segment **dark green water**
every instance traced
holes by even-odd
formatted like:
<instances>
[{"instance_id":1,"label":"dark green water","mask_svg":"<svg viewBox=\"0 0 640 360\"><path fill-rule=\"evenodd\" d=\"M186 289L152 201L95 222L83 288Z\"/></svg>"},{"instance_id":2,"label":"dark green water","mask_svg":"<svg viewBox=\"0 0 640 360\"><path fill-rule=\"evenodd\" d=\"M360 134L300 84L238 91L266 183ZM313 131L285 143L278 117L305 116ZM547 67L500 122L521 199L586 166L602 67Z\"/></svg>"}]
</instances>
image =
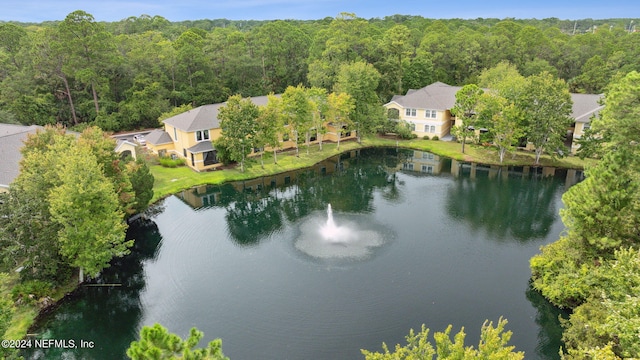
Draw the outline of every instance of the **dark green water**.
<instances>
[{"instance_id":1,"label":"dark green water","mask_svg":"<svg viewBox=\"0 0 640 360\"><path fill-rule=\"evenodd\" d=\"M543 177L553 169L501 169L463 164L426 153L392 149L374 149L345 154L304 171L238 183L192 189L163 200L150 220L138 220L129 228L129 236L137 241L131 256L115 262L96 282L123 285L115 287L85 287L41 321L35 331L39 337L94 341L94 349L33 351L27 358L120 359L143 326L158 322L184 338L194 325L205 333L205 341L222 337L224 353L233 359L361 359L360 349L379 350L383 341L390 345L402 342L411 327L417 329L424 323L434 331L442 331L451 323L455 333L464 325L468 344L477 345L480 327L486 318L495 322L503 315L514 334L510 343L526 353L526 359L557 359L560 340L559 311L530 289L528 259L539 251L539 246L556 240L563 229L558 213L563 192L582 175L565 169ZM332 206L335 225L349 234L340 241L325 240L317 233L327 223L327 204Z\"/></svg>"}]
</instances>

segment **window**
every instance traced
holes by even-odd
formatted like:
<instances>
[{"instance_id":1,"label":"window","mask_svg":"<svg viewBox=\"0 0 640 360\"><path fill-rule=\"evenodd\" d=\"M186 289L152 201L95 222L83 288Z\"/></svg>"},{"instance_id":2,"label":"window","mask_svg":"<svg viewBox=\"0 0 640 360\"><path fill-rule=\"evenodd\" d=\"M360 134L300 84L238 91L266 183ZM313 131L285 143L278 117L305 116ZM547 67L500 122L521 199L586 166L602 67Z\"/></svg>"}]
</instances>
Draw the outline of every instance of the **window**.
<instances>
[{"instance_id":1,"label":"window","mask_svg":"<svg viewBox=\"0 0 640 360\"><path fill-rule=\"evenodd\" d=\"M430 127L430 131L431 133L435 133L436 131L435 126L431 125Z\"/></svg>"},{"instance_id":2,"label":"window","mask_svg":"<svg viewBox=\"0 0 640 360\"><path fill-rule=\"evenodd\" d=\"M209 151L204 153L204 164L205 166L212 165L218 163L217 155L217 151L215 150L211 151Z\"/></svg>"},{"instance_id":3,"label":"window","mask_svg":"<svg viewBox=\"0 0 640 360\"><path fill-rule=\"evenodd\" d=\"M406 110L405 108L405 115L408 116L415 117L417 112L416 109L407 108Z\"/></svg>"},{"instance_id":4,"label":"window","mask_svg":"<svg viewBox=\"0 0 640 360\"><path fill-rule=\"evenodd\" d=\"M583 130L587 130L590 129L590 123L585 123L583 126Z\"/></svg>"},{"instance_id":5,"label":"window","mask_svg":"<svg viewBox=\"0 0 640 360\"><path fill-rule=\"evenodd\" d=\"M412 163L404 163L403 165L403 169L406 170L414 171L412 170L414 170L414 164Z\"/></svg>"},{"instance_id":6,"label":"window","mask_svg":"<svg viewBox=\"0 0 640 360\"><path fill-rule=\"evenodd\" d=\"M175 127L173 128L174 132L174 141L177 141L177 131Z\"/></svg>"},{"instance_id":7,"label":"window","mask_svg":"<svg viewBox=\"0 0 640 360\"><path fill-rule=\"evenodd\" d=\"M422 165L421 167L421 171L424 173L429 173L429 174L433 173L433 167L431 166L426 165Z\"/></svg>"},{"instance_id":8,"label":"window","mask_svg":"<svg viewBox=\"0 0 640 360\"><path fill-rule=\"evenodd\" d=\"M424 132L429 132L429 125L424 125Z\"/></svg>"},{"instance_id":9,"label":"window","mask_svg":"<svg viewBox=\"0 0 640 360\"><path fill-rule=\"evenodd\" d=\"M202 131L196 131L196 139L198 142L201 141L208 140L210 139L209 134L209 130L204 130Z\"/></svg>"},{"instance_id":10,"label":"window","mask_svg":"<svg viewBox=\"0 0 640 360\"><path fill-rule=\"evenodd\" d=\"M410 122L409 124L411 131L415 131L416 127L416 125L417 124L413 123Z\"/></svg>"},{"instance_id":11,"label":"window","mask_svg":"<svg viewBox=\"0 0 640 360\"><path fill-rule=\"evenodd\" d=\"M437 116L437 114L436 110L431 110L430 115L431 118L436 118Z\"/></svg>"}]
</instances>

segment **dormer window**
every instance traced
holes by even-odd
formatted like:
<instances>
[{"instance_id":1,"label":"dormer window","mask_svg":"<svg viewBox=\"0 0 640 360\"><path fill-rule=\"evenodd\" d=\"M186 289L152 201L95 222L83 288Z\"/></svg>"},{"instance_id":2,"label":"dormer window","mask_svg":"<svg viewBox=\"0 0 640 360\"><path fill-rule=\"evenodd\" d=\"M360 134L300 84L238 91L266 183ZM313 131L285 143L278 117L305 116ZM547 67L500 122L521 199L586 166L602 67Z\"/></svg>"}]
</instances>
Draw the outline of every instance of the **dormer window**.
<instances>
[{"instance_id":1,"label":"dormer window","mask_svg":"<svg viewBox=\"0 0 640 360\"><path fill-rule=\"evenodd\" d=\"M210 138L209 134L209 130L203 130L201 131L196 131L196 139L198 142L203 141L209 140Z\"/></svg>"}]
</instances>

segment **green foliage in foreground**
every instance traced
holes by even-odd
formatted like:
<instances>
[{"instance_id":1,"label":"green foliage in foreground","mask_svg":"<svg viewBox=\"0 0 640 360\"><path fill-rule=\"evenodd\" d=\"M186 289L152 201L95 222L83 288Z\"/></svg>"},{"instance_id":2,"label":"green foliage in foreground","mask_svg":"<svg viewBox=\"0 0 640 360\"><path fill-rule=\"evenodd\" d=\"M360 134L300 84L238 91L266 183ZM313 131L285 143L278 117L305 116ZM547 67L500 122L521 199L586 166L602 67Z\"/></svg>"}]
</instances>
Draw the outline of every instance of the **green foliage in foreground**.
<instances>
[{"instance_id":1,"label":"green foliage in foreground","mask_svg":"<svg viewBox=\"0 0 640 360\"><path fill-rule=\"evenodd\" d=\"M87 128L78 136L67 134L63 128L48 127L28 138L22 150L23 157L20 166L20 174L11 185L8 193L0 195L0 200L3 204L0 208L0 266L7 270L20 266L24 269L20 273L22 280L35 279L63 283L68 279L72 268L79 269L80 281L85 270L92 277L108 266L111 258L125 255L133 242L125 240L126 216L145 210L152 195L153 178L145 163L121 159L114 151L115 141L96 128Z\"/></svg>"},{"instance_id":2,"label":"green foliage in foreground","mask_svg":"<svg viewBox=\"0 0 640 360\"><path fill-rule=\"evenodd\" d=\"M463 328L454 337L453 342L450 336L452 325L448 326L444 332L436 332L433 337L435 341L435 348L428 339L429 329L422 325L421 331L416 335L412 328L406 337L407 345L403 346L397 344L393 352L389 350L388 346L383 342L383 353L375 353L365 350L361 350L366 360L394 360L433 359L434 354L438 360L452 359L482 359L505 360L518 360L524 358L524 352L514 352L515 347L507 345L512 335L511 331L503 331L508 320L500 318L495 328L492 322L485 321L482 327L478 348L464 345L466 335Z\"/></svg>"},{"instance_id":3,"label":"green foliage in foreground","mask_svg":"<svg viewBox=\"0 0 640 360\"><path fill-rule=\"evenodd\" d=\"M131 359L136 360L145 360L149 359L160 360L185 359L194 360L229 360L222 354L222 342L219 338L209 342L206 348L194 349L204 334L195 328L191 328L189 336L186 340L182 340L179 336L168 332L166 328L157 323L152 326L145 326L141 329L140 336L140 340L132 342L127 352L127 356Z\"/></svg>"},{"instance_id":4,"label":"green foliage in foreground","mask_svg":"<svg viewBox=\"0 0 640 360\"><path fill-rule=\"evenodd\" d=\"M640 96L637 85L640 74L633 72L611 86L605 98L606 109L598 119L594 119L593 126L601 137L591 150L598 154L604 154L601 161L587 170L587 179L571 188L563 196L565 207L561 214L567 229L566 234L558 241L542 248L542 252L531 259L532 285L553 303L559 306L575 308L569 320L564 322L565 329L563 340L567 347L566 359L640 358L640 348L640 224L640 147L637 142L640 126Z\"/></svg>"}]
</instances>

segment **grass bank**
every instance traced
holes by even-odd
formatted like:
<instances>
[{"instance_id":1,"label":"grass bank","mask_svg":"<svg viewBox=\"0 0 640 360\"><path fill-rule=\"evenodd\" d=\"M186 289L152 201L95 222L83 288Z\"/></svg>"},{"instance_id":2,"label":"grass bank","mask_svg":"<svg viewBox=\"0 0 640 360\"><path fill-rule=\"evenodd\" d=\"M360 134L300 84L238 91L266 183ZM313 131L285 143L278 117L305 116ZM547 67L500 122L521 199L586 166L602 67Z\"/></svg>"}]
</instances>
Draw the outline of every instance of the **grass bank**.
<instances>
[{"instance_id":1,"label":"grass bank","mask_svg":"<svg viewBox=\"0 0 640 360\"><path fill-rule=\"evenodd\" d=\"M461 144L455 142L426 140L420 139L402 140L372 136L363 139L361 145L354 141L342 142L338 151L337 144L325 143L321 151L318 145L310 146L308 154L306 147L302 146L299 151L299 156L295 157L295 150L277 154L277 165L273 161L273 153L264 154L264 169L261 165L259 157L249 159L245 164L245 171L241 172L239 167L198 173L185 166L177 168L165 168L159 165L151 166L151 171L155 178L153 202L167 196L198 185L209 184L219 184L230 181L245 180L308 167L330 157L347 151L369 147L398 147L430 152L437 155L449 157L461 161L473 162L491 165L500 165L497 148L466 144L464 155L461 151ZM542 156L539 166L551 166L563 168L582 169L595 161L590 159L583 160L574 156L553 160L547 155ZM519 151L512 155L507 155L501 165L522 166L534 165L535 156L532 152L524 151Z\"/></svg>"},{"instance_id":2,"label":"grass bank","mask_svg":"<svg viewBox=\"0 0 640 360\"><path fill-rule=\"evenodd\" d=\"M3 339L12 340L24 339L30 328L41 311L37 304L31 304L23 303L14 306L12 317L8 327L4 335ZM19 283L19 274L16 272L11 272L0 277L0 295L4 298L11 298L11 289ZM76 289L78 285L78 281L77 277L72 277L66 284L56 287L50 296L54 303L56 303L63 299L66 295Z\"/></svg>"}]
</instances>

